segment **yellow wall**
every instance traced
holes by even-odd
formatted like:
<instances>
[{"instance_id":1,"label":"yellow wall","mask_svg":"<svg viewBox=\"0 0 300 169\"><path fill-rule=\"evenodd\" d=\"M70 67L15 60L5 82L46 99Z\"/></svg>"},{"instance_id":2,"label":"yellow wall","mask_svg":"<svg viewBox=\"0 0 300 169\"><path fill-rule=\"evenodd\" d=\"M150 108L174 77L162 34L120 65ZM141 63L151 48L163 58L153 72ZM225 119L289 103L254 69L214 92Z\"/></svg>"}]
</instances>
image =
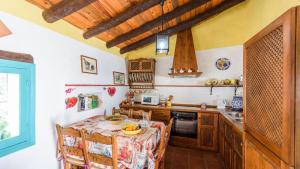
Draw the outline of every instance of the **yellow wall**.
<instances>
[{"instance_id":1,"label":"yellow wall","mask_svg":"<svg viewBox=\"0 0 300 169\"><path fill-rule=\"evenodd\" d=\"M67 36L76 40L80 41L89 45L108 52L121 56L119 53L119 48L115 47L110 49L106 49L105 42L95 38L92 38L88 40L86 40L82 37L83 31L68 23L62 20L56 22L52 24L50 24L44 21L42 17L42 10L39 8L29 3L24 0L0 0L0 11L2 11L30 21L39 25L47 28L59 33Z\"/></svg>"},{"instance_id":2,"label":"yellow wall","mask_svg":"<svg viewBox=\"0 0 300 169\"><path fill-rule=\"evenodd\" d=\"M241 4L230 9L208 20L197 25L192 28L195 48L196 50L200 50L230 46L243 44L247 40L287 10L292 7L300 4L300 0L247 0ZM155 48L154 43L145 47L127 54L127 57L131 58L144 57L155 57ZM172 36L170 40L170 56L174 55L174 49L176 42L176 36Z\"/></svg>"}]
</instances>

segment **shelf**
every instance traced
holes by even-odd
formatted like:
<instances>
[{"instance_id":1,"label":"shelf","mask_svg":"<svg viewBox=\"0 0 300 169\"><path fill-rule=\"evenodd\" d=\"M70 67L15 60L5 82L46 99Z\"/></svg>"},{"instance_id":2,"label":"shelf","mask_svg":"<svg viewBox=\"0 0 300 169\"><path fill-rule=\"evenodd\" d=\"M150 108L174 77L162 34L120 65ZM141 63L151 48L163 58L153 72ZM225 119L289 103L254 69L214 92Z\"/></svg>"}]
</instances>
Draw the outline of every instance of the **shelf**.
<instances>
[{"instance_id":1,"label":"shelf","mask_svg":"<svg viewBox=\"0 0 300 169\"><path fill-rule=\"evenodd\" d=\"M165 84L167 85L154 85L154 87L201 87L205 88L218 87L243 87L243 85L210 85L212 86L204 85L169 85Z\"/></svg>"},{"instance_id":2,"label":"shelf","mask_svg":"<svg viewBox=\"0 0 300 169\"><path fill-rule=\"evenodd\" d=\"M109 84L65 84L66 87L76 87L76 86L80 87L78 86L82 87L86 87L101 86L105 86L103 87L110 86L117 86L124 87L129 85L123 85Z\"/></svg>"},{"instance_id":3,"label":"shelf","mask_svg":"<svg viewBox=\"0 0 300 169\"><path fill-rule=\"evenodd\" d=\"M191 73L186 72L184 73L169 73L168 75L172 77L172 78L179 77L192 77L196 78L200 76L202 73L203 72L189 72Z\"/></svg>"}]
</instances>

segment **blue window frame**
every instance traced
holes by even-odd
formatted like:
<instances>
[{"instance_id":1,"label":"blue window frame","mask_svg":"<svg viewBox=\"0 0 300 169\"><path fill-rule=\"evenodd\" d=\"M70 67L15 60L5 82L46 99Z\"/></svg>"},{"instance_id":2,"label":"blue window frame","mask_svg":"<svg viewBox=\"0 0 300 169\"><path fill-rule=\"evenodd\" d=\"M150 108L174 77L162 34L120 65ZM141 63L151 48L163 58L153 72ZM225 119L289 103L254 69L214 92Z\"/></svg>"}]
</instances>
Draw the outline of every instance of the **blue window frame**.
<instances>
[{"instance_id":1,"label":"blue window frame","mask_svg":"<svg viewBox=\"0 0 300 169\"><path fill-rule=\"evenodd\" d=\"M2 84L0 79L0 146L0 157L7 155L35 144L35 65L30 63L21 62L5 60L0 59L0 78L2 77ZM9 125L14 126L10 129L15 131L16 134L12 134L8 131ZM16 112L13 116L11 112ZM12 93L10 98L10 96L9 92ZM2 92L2 98L1 95L1 90Z\"/></svg>"}]
</instances>

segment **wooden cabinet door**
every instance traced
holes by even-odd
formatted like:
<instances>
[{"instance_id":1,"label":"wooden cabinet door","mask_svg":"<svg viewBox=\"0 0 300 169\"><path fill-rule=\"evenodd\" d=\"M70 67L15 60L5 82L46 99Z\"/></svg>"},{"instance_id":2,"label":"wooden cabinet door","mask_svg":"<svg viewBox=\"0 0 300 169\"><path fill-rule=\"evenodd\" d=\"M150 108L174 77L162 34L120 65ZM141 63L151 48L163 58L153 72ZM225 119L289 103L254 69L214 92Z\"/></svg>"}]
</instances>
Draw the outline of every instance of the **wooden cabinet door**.
<instances>
[{"instance_id":1,"label":"wooden cabinet door","mask_svg":"<svg viewBox=\"0 0 300 169\"><path fill-rule=\"evenodd\" d=\"M198 143L201 149L206 150L210 150L217 151L218 149L218 114L210 113L204 113L200 112L202 113L198 113Z\"/></svg>"},{"instance_id":2,"label":"wooden cabinet door","mask_svg":"<svg viewBox=\"0 0 300 169\"><path fill-rule=\"evenodd\" d=\"M138 60L129 60L128 63L128 68L129 72L139 72L141 68L140 65L140 61Z\"/></svg>"},{"instance_id":3,"label":"wooden cabinet door","mask_svg":"<svg viewBox=\"0 0 300 169\"><path fill-rule=\"evenodd\" d=\"M245 141L245 169L292 169L289 167L273 153L269 150L263 145L250 135L246 134Z\"/></svg>"},{"instance_id":4,"label":"wooden cabinet door","mask_svg":"<svg viewBox=\"0 0 300 169\"><path fill-rule=\"evenodd\" d=\"M244 96L245 130L266 146L274 153L290 165L294 164L294 118L294 109L295 69L294 65L295 61L295 31L296 9L292 8L269 25L244 44L244 81L245 79Z\"/></svg>"},{"instance_id":5,"label":"wooden cabinet door","mask_svg":"<svg viewBox=\"0 0 300 169\"><path fill-rule=\"evenodd\" d=\"M222 115L219 115L219 152L221 156L222 159L224 159L224 138L225 140L224 135L224 120Z\"/></svg>"},{"instance_id":6,"label":"wooden cabinet door","mask_svg":"<svg viewBox=\"0 0 300 169\"><path fill-rule=\"evenodd\" d=\"M243 169L243 159L238 153L234 152L233 157L233 169Z\"/></svg>"},{"instance_id":7,"label":"wooden cabinet door","mask_svg":"<svg viewBox=\"0 0 300 169\"><path fill-rule=\"evenodd\" d=\"M231 142L230 144L227 140L225 140L224 145L224 160L225 168L228 169L233 169L233 150L231 146Z\"/></svg>"},{"instance_id":8,"label":"wooden cabinet door","mask_svg":"<svg viewBox=\"0 0 300 169\"><path fill-rule=\"evenodd\" d=\"M146 71L152 72L154 69L154 60L150 59L146 60L141 60L140 65L140 67L143 72L148 72Z\"/></svg>"},{"instance_id":9,"label":"wooden cabinet door","mask_svg":"<svg viewBox=\"0 0 300 169\"><path fill-rule=\"evenodd\" d=\"M152 118L150 118L154 121L161 121L165 123L167 125L169 123L171 116L171 112L168 110L152 110Z\"/></svg>"},{"instance_id":10,"label":"wooden cabinet door","mask_svg":"<svg viewBox=\"0 0 300 169\"><path fill-rule=\"evenodd\" d=\"M222 159L224 159L224 155L225 157L224 152L224 145L225 139L224 141L225 137L224 139L224 133L220 132L219 133L219 151Z\"/></svg>"},{"instance_id":11,"label":"wooden cabinet door","mask_svg":"<svg viewBox=\"0 0 300 169\"><path fill-rule=\"evenodd\" d=\"M240 133L234 130L233 133L233 148L234 152L233 157L233 169L243 169L243 138L242 133Z\"/></svg>"}]
</instances>

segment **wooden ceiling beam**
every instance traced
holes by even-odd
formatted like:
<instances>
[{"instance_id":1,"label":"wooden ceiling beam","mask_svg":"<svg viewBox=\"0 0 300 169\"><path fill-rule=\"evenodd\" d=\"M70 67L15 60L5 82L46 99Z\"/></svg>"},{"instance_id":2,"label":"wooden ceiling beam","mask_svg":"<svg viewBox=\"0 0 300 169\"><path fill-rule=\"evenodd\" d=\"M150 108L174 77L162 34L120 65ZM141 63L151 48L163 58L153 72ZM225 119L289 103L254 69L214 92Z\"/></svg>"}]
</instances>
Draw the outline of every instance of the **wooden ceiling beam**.
<instances>
[{"instance_id":1,"label":"wooden ceiling beam","mask_svg":"<svg viewBox=\"0 0 300 169\"><path fill-rule=\"evenodd\" d=\"M129 19L146 10L160 3L163 0L147 0L137 5L135 5L126 10L126 11L121 13L115 17L112 18L104 22L103 22L92 28L91 28L84 33L83 37L86 39L88 39L99 34L124 22Z\"/></svg>"},{"instance_id":2,"label":"wooden ceiling beam","mask_svg":"<svg viewBox=\"0 0 300 169\"><path fill-rule=\"evenodd\" d=\"M98 0L63 0L63 1L57 4L46 10L42 13L44 19L49 23L53 23L79 10L96 1Z\"/></svg>"},{"instance_id":3,"label":"wooden ceiling beam","mask_svg":"<svg viewBox=\"0 0 300 169\"><path fill-rule=\"evenodd\" d=\"M203 21L211 17L224 11L225 10L230 8L246 0L225 0L225 1L213 8L203 13L197 15L191 19L190 20L179 23L177 25L160 32L162 34L167 34L170 36L177 33L178 32L191 27L202 21ZM120 48L120 53L123 54L136 49L142 47L155 41L156 39L156 35L152 35L139 41L129 45L121 49Z\"/></svg>"},{"instance_id":4,"label":"wooden ceiling beam","mask_svg":"<svg viewBox=\"0 0 300 169\"><path fill-rule=\"evenodd\" d=\"M192 0L192 1L186 4L179 7L178 7L172 11L163 15L151 21L144 24L138 28L133 30L129 32L119 36L112 40L106 43L106 46L109 48L113 47L123 42L133 38L152 29L161 24L162 19L165 21L163 22L167 22L175 18L180 16L185 13L202 5L210 1L208 0Z\"/></svg>"}]
</instances>

